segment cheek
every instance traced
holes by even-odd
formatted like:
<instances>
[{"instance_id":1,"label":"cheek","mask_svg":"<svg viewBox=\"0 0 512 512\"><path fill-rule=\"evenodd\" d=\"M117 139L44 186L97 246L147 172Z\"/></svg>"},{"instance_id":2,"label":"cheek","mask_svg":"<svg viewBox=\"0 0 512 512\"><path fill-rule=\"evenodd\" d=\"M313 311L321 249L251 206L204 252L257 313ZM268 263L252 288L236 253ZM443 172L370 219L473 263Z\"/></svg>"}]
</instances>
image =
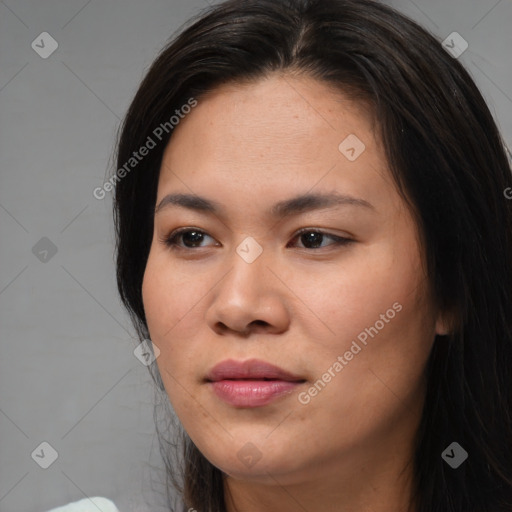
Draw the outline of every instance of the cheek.
<instances>
[{"instance_id":1,"label":"cheek","mask_svg":"<svg viewBox=\"0 0 512 512\"><path fill-rule=\"evenodd\" d=\"M365 276L354 274L341 285L327 290L325 296L341 296L341 308L332 308L326 321L336 334L335 339L329 346L326 342L315 363L318 378L331 378L324 374L337 362L342 365L342 369L334 372L336 376L319 395L317 405L323 404L327 410L337 409L338 414L356 419L371 430L374 417L390 418L402 404L418 398L423 382L423 373L434 338L434 321L423 293L422 276L414 265L399 265L394 272L383 273L379 271ZM338 356L344 358L340 363Z\"/></svg>"},{"instance_id":2,"label":"cheek","mask_svg":"<svg viewBox=\"0 0 512 512\"><path fill-rule=\"evenodd\" d=\"M324 394L325 399L330 398L344 407L348 404L352 407L363 396L375 398L378 407L378 389L393 396L386 387L394 388L400 397L409 393L408 387L417 387L434 339L434 321L425 292L426 280L419 264L419 257L412 246L410 251L395 251L391 245L380 251L369 252L366 259L361 259L333 275L318 276L317 284L321 282L322 286L312 286L311 282L301 290L301 296L308 297L307 303L322 323L312 317L311 325L321 326L323 335L313 336L310 330L308 338L315 342L315 349L307 352L318 379L336 363L338 356L346 356L342 371L337 372L330 392ZM344 400L336 399L335 389L344 393Z\"/></svg>"},{"instance_id":3,"label":"cheek","mask_svg":"<svg viewBox=\"0 0 512 512\"><path fill-rule=\"evenodd\" d=\"M142 290L143 303L149 330L155 341L159 340L168 345L168 339L172 339L172 335L177 328L181 329L188 324L188 319L199 299L201 291L204 295L205 286L201 279L189 274L185 275L178 271L169 264L169 258L164 254L156 252L150 253L144 275Z\"/></svg>"},{"instance_id":4,"label":"cheek","mask_svg":"<svg viewBox=\"0 0 512 512\"><path fill-rule=\"evenodd\" d=\"M160 350L160 354L156 361L164 383L167 389L169 376L166 370L172 371L169 365L176 361L176 352L171 341L175 332L175 328L183 314L181 310L186 302L181 294L179 302L176 297L176 288L171 271L165 265L159 264L161 259L150 253L144 275L142 287L142 295L146 319L151 340Z\"/></svg>"},{"instance_id":5,"label":"cheek","mask_svg":"<svg viewBox=\"0 0 512 512\"><path fill-rule=\"evenodd\" d=\"M408 254L397 254L392 246L384 246L374 250L361 251L357 258L348 258L339 265L321 269L316 273L309 274L307 279L298 279L291 272L288 279L294 283L293 288L299 297L303 299L309 310L304 318L297 320L305 326L305 318L311 318L310 328L314 324L320 329L318 339L320 343L323 338L326 348L336 340L351 340L362 331L378 322L378 326L382 325L381 315L385 315L385 320L391 317L391 322L396 323L395 317L399 319L408 316L408 311L424 305L419 304L416 297L421 290L422 275L413 251ZM395 309L403 309L400 313ZM393 308L394 303L399 304Z\"/></svg>"},{"instance_id":6,"label":"cheek","mask_svg":"<svg viewBox=\"0 0 512 512\"><path fill-rule=\"evenodd\" d=\"M150 253L145 271L142 287L142 296L147 323L153 341L156 342L160 341L164 334L172 325L173 319L169 318L169 313L173 311L172 296L168 291L168 275L164 268L159 268L155 259Z\"/></svg>"},{"instance_id":7,"label":"cheek","mask_svg":"<svg viewBox=\"0 0 512 512\"><path fill-rule=\"evenodd\" d=\"M206 285L206 276L202 278L195 275L181 273L172 267L166 254L156 252L149 255L142 286L142 294L145 314L151 340L160 349L160 354L156 361L166 389L173 404L183 393L182 385L189 381L194 372L196 362L194 354L201 350L199 333L204 327L204 315L201 311L201 300L210 287Z\"/></svg>"}]
</instances>

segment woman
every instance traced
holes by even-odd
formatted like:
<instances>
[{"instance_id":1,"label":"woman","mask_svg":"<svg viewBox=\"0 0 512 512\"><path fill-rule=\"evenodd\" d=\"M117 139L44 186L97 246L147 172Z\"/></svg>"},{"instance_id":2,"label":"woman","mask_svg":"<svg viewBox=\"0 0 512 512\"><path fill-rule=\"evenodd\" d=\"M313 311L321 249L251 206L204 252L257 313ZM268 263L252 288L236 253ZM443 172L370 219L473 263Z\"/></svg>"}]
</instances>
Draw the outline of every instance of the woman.
<instances>
[{"instance_id":1,"label":"woman","mask_svg":"<svg viewBox=\"0 0 512 512\"><path fill-rule=\"evenodd\" d=\"M232 0L214 6L176 37L153 63L130 106L120 134L114 176L118 288L141 339L151 339L156 359L151 373L179 419L183 437L176 460L162 428L160 434L169 477L180 491L185 511L335 511L494 512L512 510L512 202L506 198L512 179L503 143L485 101L464 68L425 30L390 8L369 0Z\"/></svg>"}]
</instances>

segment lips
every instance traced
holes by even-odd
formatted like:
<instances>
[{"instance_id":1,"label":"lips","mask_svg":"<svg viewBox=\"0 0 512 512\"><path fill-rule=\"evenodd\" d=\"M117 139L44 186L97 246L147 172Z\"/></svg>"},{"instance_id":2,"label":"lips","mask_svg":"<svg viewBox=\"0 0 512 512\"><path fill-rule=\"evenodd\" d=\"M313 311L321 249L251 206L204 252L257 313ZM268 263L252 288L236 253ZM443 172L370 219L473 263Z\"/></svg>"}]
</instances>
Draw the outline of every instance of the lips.
<instances>
[{"instance_id":1,"label":"lips","mask_svg":"<svg viewBox=\"0 0 512 512\"><path fill-rule=\"evenodd\" d=\"M232 406L242 408L252 408L264 406L278 398L290 394L306 380L272 364L256 359L252 359L242 362L231 360L226 360L213 367L204 380L219 399Z\"/></svg>"},{"instance_id":2,"label":"lips","mask_svg":"<svg viewBox=\"0 0 512 512\"><path fill-rule=\"evenodd\" d=\"M277 380L289 382L303 382L306 380L301 377L293 374L281 368L261 360L253 359L240 362L235 360L229 359L218 364L212 368L206 377L207 382L215 382L225 380Z\"/></svg>"}]
</instances>

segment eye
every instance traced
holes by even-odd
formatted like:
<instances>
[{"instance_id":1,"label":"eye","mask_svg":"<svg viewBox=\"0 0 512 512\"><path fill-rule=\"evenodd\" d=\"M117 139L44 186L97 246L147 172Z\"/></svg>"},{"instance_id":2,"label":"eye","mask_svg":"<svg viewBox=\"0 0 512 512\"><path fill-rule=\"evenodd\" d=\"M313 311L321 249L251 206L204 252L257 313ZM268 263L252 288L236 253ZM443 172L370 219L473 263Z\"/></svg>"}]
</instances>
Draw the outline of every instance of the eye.
<instances>
[{"instance_id":1,"label":"eye","mask_svg":"<svg viewBox=\"0 0 512 512\"><path fill-rule=\"evenodd\" d=\"M340 246L347 245L355 240L342 237L327 233L321 230L314 229L308 228L303 228L297 233L293 239L294 240L300 237L300 239L305 246L306 249L317 249L322 242L325 238L330 239L335 242L327 245L331 245Z\"/></svg>"},{"instance_id":2,"label":"eye","mask_svg":"<svg viewBox=\"0 0 512 512\"><path fill-rule=\"evenodd\" d=\"M192 228L181 228L176 230L168 236L161 240L164 244L172 249L190 249L194 247L198 247L200 243L204 240L205 235L208 236L205 232L198 229ZM186 245L184 247L178 244L178 240L183 237L183 241ZM186 244L191 244L190 246Z\"/></svg>"},{"instance_id":3,"label":"eye","mask_svg":"<svg viewBox=\"0 0 512 512\"><path fill-rule=\"evenodd\" d=\"M203 231L195 228L181 228L176 230L169 235L161 239L162 243L174 250L201 248L200 244L204 241L205 236L214 239ZM325 247L327 246L320 247L325 239L330 239L334 242L327 245L346 246L354 240L327 233L321 230L309 228L304 228L294 235L293 241L300 237L300 241L305 245L304 249L316 249ZM181 238L184 246L178 243Z\"/></svg>"}]
</instances>

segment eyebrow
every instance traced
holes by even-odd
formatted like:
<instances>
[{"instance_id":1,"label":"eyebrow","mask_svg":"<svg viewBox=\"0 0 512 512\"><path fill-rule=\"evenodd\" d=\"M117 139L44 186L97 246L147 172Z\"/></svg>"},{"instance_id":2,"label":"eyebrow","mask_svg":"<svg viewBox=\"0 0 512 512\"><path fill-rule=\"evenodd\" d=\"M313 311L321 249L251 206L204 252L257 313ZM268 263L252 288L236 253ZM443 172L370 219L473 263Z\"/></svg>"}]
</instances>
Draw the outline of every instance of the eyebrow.
<instances>
[{"instance_id":1,"label":"eyebrow","mask_svg":"<svg viewBox=\"0 0 512 512\"><path fill-rule=\"evenodd\" d=\"M337 206L355 206L367 208L375 211L375 207L366 200L343 194L333 192L331 193L307 193L288 199L279 202L273 205L268 212L268 215L275 218L283 218L313 210L322 209ZM155 215L163 209L172 205L193 210L217 215L224 213L224 207L219 203L210 199L196 195L179 193L166 195L160 202L155 209Z\"/></svg>"}]
</instances>

